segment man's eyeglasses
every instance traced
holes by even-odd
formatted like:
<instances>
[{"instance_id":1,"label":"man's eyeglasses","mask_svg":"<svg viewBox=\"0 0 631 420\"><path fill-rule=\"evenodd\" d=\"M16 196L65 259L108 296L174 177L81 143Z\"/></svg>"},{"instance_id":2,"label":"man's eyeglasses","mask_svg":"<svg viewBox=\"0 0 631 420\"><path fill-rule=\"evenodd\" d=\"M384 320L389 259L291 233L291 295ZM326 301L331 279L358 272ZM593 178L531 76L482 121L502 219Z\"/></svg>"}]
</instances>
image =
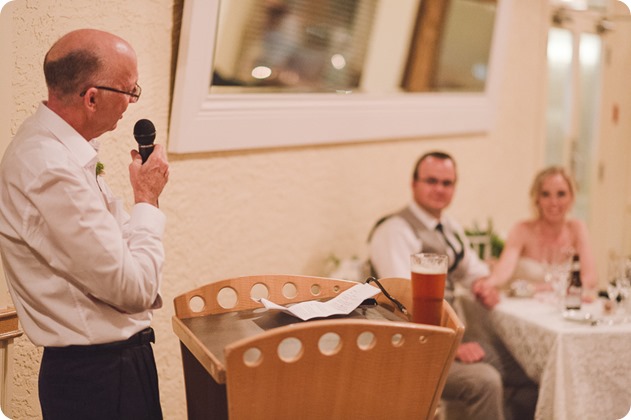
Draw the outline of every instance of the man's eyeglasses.
<instances>
[{"instance_id":1,"label":"man's eyeglasses","mask_svg":"<svg viewBox=\"0 0 631 420\"><path fill-rule=\"evenodd\" d=\"M136 83L133 91L129 92L105 86L92 86L97 89L105 90L130 96L130 103L135 103L139 100L142 90L140 86ZM87 88L79 94L82 98L86 93L89 88Z\"/></svg>"},{"instance_id":2,"label":"man's eyeglasses","mask_svg":"<svg viewBox=\"0 0 631 420\"><path fill-rule=\"evenodd\" d=\"M440 179L429 177L431 178L423 178L419 180L419 181L431 186L436 186L439 184L441 185L445 188L450 188L454 186L455 185L455 181L449 180L438 180Z\"/></svg>"}]
</instances>

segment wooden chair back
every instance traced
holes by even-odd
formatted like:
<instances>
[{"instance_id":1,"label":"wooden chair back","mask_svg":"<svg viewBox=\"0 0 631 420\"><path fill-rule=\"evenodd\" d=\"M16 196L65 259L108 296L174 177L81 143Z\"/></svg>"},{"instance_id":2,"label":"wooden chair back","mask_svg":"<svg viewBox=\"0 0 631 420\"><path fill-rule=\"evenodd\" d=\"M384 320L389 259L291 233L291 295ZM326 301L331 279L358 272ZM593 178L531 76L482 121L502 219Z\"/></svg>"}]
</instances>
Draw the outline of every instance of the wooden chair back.
<instances>
[{"instance_id":1,"label":"wooden chair back","mask_svg":"<svg viewBox=\"0 0 631 420\"><path fill-rule=\"evenodd\" d=\"M452 350L461 337L455 329L407 322L399 322L347 319L305 322L277 328L251 338L241 340L226 347L228 412L231 420L295 418L306 419L432 419L454 356ZM456 317L446 325L460 325ZM446 316L456 316L451 311Z\"/></svg>"},{"instance_id":2,"label":"wooden chair back","mask_svg":"<svg viewBox=\"0 0 631 420\"><path fill-rule=\"evenodd\" d=\"M317 299L330 299L357 284L356 282L344 280L309 276L291 275L252 275L226 279L207 284L187 292L174 298L175 313L177 318L182 319L262 307L264 306L256 299L265 298L280 305Z\"/></svg>"},{"instance_id":3,"label":"wooden chair back","mask_svg":"<svg viewBox=\"0 0 631 420\"><path fill-rule=\"evenodd\" d=\"M392 277L390 278L383 278L378 280L390 295L395 298L404 305L408 312L408 315L404 314L398 310L395 304L382 293L376 296L377 303L395 313L406 320L410 320L413 307L413 303L411 287L411 280L404 278L400 278ZM465 326L453 308L447 301L443 301L443 313L441 319L441 326L454 330L458 336L451 353L454 358L456 350L462 339L465 330Z\"/></svg>"}]
</instances>

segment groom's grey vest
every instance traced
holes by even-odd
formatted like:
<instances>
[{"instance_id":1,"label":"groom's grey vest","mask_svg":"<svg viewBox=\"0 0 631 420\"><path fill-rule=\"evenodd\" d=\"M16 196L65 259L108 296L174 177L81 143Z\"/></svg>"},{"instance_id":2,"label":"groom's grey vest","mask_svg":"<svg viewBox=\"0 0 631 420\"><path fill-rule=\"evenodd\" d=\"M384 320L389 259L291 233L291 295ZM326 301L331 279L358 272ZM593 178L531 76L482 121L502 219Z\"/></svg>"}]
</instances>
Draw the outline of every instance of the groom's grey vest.
<instances>
[{"instance_id":1,"label":"groom's grey vest","mask_svg":"<svg viewBox=\"0 0 631 420\"><path fill-rule=\"evenodd\" d=\"M369 239L370 240L374 231L382 222L391 217L400 217L407 222L421 242L423 248L416 252L447 254L448 256L447 247L441 234L435 230L431 230L420 221L412 212L409 207L405 208L391 215L384 217L377 222L370 234ZM464 277L466 273L466 265L461 261L453 270L449 272L445 288L445 298L449 303L453 303L454 282ZM371 270L374 276L378 277L376 272L371 263ZM453 257L449 256L449 260L450 267L453 263ZM457 232L448 232L457 237ZM465 245L459 240L460 247Z\"/></svg>"}]
</instances>

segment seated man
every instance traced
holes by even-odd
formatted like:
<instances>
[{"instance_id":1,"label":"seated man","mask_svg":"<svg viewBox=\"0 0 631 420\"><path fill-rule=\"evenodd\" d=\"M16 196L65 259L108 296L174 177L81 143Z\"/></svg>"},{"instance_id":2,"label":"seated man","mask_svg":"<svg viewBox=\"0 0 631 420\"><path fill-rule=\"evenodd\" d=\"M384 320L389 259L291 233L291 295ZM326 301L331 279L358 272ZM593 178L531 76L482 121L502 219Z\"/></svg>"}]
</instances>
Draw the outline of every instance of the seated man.
<instances>
[{"instance_id":1,"label":"seated man","mask_svg":"<svg viewBox=\"0 0 631 420\"><path fill-rule=\"evenodd\" d=\"M407 207L378 223L370 237L370 259L377 277L410 277L410 255L419 252L443 253L449 255L449 268L444 299L453 304L454 283L475 291L476 298L484 305L490 307L497 303L498 298L496 290L479 281L489 275L489 269L471 249L463 230L455 221L443 215L443 210L451 203L457 178L455 161L447 153L433 152L421 156L415 167L412 183L413 201ZM456 359L450 370L442 396L443 400L460 402L464 413L458 417L470 420L533 418L537 394L537 389L500 343L490 344L470 341L466 331L465 336L456 353ZM511 388L511 393L504 398L504 386Z\"/></svg>"}]
</instances>

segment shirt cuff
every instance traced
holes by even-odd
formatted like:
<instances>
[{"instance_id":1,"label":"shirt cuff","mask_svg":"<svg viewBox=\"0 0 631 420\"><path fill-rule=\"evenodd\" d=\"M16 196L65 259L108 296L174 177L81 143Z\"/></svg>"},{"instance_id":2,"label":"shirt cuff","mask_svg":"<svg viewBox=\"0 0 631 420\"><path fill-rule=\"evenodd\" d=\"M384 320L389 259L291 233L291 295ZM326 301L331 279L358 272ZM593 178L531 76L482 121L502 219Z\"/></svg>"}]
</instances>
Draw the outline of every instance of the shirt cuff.
<instances>
[{"instance_id":1,"label":"shirt cuff","mask_svg":"<svg viewBox=\"0 0 631 420\"><path fill-rule=\"evenodd\" d=\"M140 227L151 230L153 232L161 238L163 237L166 224L166 216L159 208L147 203L135 203L132 209L130 224L132 229Z\"/></svg>"}]
</instances>

